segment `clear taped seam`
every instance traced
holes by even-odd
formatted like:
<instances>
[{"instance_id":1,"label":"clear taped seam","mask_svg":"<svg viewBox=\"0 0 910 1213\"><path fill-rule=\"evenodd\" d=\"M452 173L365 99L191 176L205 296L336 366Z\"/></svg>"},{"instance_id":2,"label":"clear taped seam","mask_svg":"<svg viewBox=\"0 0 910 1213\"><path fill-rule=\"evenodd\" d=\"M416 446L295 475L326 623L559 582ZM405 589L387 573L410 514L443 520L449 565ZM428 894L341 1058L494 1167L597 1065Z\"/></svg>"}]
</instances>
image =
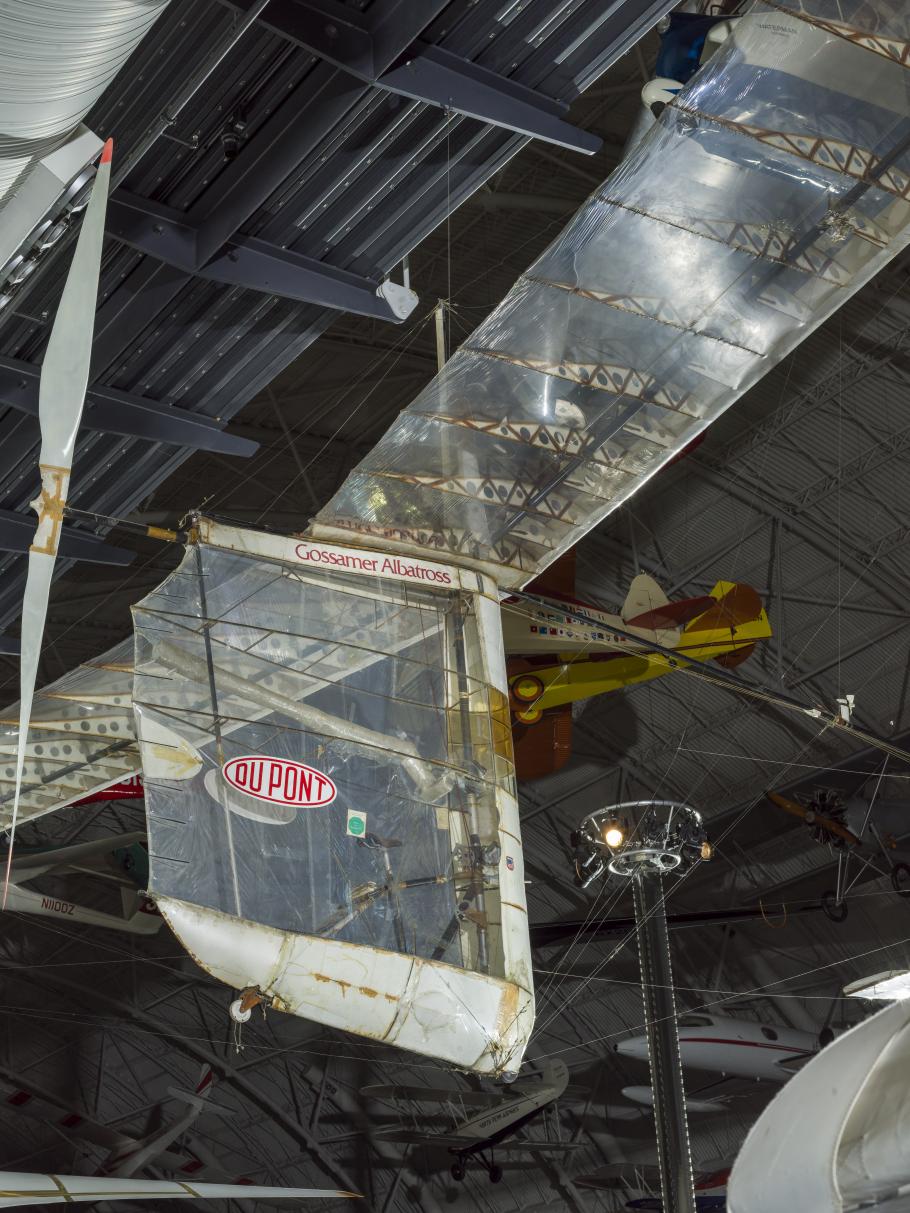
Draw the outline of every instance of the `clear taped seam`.
<instances>
[{"instance_id":1,"label":"clear taped seam","mask_svg":"<svg viewBox=\"0 0 910 1213\"><path fill-rule=\"evenodd\" d=\"M528 274L522 276L525 281L562 291L671 328L705 340L717 342L753 356L762 357L761 352L723 337L717 336L685 324L680 314L671 301L665 298L609 293Z\"/></svg>"},{"instance_id":2,"label":"clear taped seam","mask_svg":"<svg viewBox=\"0 0 910 1213\"><path fill-rule=\"evenodd\" d=\"M903 200L910 200L910 175L893 168L887 168L879 174L875 171L881 160L871 150L833 138L771 129L738 122L700 110L674 99L666 108L709 122L767 146L794 156L822 168L877 187ZM864 226L857 229L857 235L867 239L874 239ZM883 248L887 241L880 238L873 241Z\"/></svg>"},{"instance_id":3,"label":"clear taped seam","mask_svg":"<svg viewBox=\"0 0 910 1213\"><path fill-rule=\"evenodd\" d=\"M881 36L852 27L846 24L815 16L802 10L789 7L772 0L761 0L761 5L778 11L842 39L851 44L898 63L905 67L910 65L910 42L886 36Z\"/></svg>"},{"instance_id":4,"label":"clear taped seam","mask_svg":"<svg viewBox=\"0 0 910 1213\"><path fill-rule=\"evenodd\" d=\"M508 419L480 420L414 409L411 415L425 417L429 420L462 427L483 434L537 448L556 456L573 460L580 466L589 463L601 466L637 482L640 471L622 467L618 461L610 458L605 449L610 440L589 430L530 421ZM636 438L658 449L664 446L653 437L636 434Z\"/></svg>"},{"instance_id":5,"label":"clear taped seam","mask_svg":"<svg viewBox=\"0 0 910 1213\"><path fill-rule=\"evenodd\" d=\"M594 389L605 391L617 396L640 400L697 418L697 414L687 412L685 406L693 394L670 384L663 384L656 376L619 364L603 362L582 363L570 360L557 361L517 356L491 348L465 345L464 350L468 353L509 363L516 366Z\"/></svg>"},{"instance_id":6,"label":"clear taped seam","mask_svg":"<svg viewBox=\"0 0 910 1213\"><path fill-rule=\"evenodd\" d=\"M700 227L692 226L654 214L642 208L611 197L601 196L600 201L656 223L741 251L759 260L778 264L824 281L836 287L847 287L850 275L838 267L833 259L823 254L810 255L811 250L801 251L795 259L791 254L799 239L783 229L775 229L766 224L749 223L736 220L705 219Z\"/></svg>"}]
</instances>

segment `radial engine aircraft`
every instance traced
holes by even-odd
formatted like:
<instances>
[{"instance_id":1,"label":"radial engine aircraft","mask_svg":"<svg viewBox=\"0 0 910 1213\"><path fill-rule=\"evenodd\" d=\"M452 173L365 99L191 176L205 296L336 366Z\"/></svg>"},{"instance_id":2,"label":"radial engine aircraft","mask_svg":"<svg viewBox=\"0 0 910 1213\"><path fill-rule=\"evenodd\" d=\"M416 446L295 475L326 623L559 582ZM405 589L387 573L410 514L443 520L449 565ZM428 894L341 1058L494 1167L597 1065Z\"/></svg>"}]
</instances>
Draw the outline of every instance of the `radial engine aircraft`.
<instances>
[{"instance_id":1,"label":"radial engine aircraft","mask_svg":"<svg viewBox=\"0 0 910 1213\"><path fill-rule=\"evenodd\" d=\"M536 1140L512 1137L545 1108L563 1095L569 1079L568 1068L561 1061L550 1061L538 1075L529 1075L516 1083L504 1093L477 1091L466 1092L422 1087L378 1086L364 1088L364 1093L379 1097L440 1102L483 1104L483 1110L456 1124L450 1132L441 1134L396 1127L378 1132L377 1136L387 1140L445 1148L456 1157L451 1166L451 1173L456 1180L464 1180L468 1160L478 1158L486 1169L491 1183L501 1182L503 1170L494 1160L494 1149L529 1153L564 1152L573 1148L572 1143L549 1140Z\"/></svg>"},{"instance_id":2,"label":"radial engine aircraft","mask_svg":"<svg viewBox=\"0 0 910 1213\"><path fill-rule=\"evenodd\" d=\"M784 1082L791 1077L793 1067L800 1064L817 1052L822 1045L819 1036L809 1032L752 1021L698 1012L682 1014L678 1020L681 1063L685 1067L749 1079L762 1079L774 1082ZM641 1033L618 1042L613 1048L620 1055L648 1062L647 1037Z\"/></svg>"},{"instance_id":3,"label":"radial engine aircraft","mask_svg":"<svg viewBox=\"0 0 910 1213\"><path fill-rule=\"evenodd\" d=\"M147 854L144 849L145 833L135 832L60 848L16 848L10 870L6 902L7 909L27 914L56 918L138 935L154 935L160 930L163 920L152 902L140 893L135 877L141 873L148 874ZM76 872L119 887L122 914L112 914L78 904L56 894L25 887L29 883L48 876L57 877Z\"/></svg>"},{"instance_id":4,"label":"radial engine aircraft","mask_svg":"<svg viewBox=\"0 0 910 1213\"><path fill-rule=\"evenodd\" d=\"M654 578L642 573L634 578L618 615L575 599L575 550L549 568L529 589L539 600L535 607L517 598L506 598L502 605L503 633L507 661L517 773L520 779L531 779L559 770L571 755L572 705L579 701L658 678L686 665L636 643L636 637L697 661L713 660L730 669L748 659L758 642L771 636L771 627L757 592L748 586L720 580L708 595L671 602Z\"/></svg>"}]
</instances>

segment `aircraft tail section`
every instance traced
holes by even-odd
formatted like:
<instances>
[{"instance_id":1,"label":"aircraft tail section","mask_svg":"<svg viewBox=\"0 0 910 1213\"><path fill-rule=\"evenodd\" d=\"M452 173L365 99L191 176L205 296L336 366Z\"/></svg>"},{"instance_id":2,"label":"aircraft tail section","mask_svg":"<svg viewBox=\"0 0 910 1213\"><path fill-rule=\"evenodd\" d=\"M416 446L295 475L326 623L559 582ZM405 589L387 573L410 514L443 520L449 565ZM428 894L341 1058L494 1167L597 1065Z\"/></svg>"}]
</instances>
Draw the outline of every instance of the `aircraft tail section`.
<instances>
[{"instance_id":1,"label":"aircraft tail section","mask_svg":"<svg viewBox=\"0 0 910 1213\"><path fill-rule=\"evenodd\" d=\"M761 620L764 613L761 598L752 587L744 584L719 581L710 592L710 597L715 600L714 605L688 623L684 632L702 632L715 629L732 628Z\"/></svg>"},{"instance_id":2,"label":"aircraft tail section","mask_svg":"<svg viewBox=\"0 0 910 1213\"><path fill-rule=\"evenodd\" d=\"M646 574L638 574L632 581L625 601L621 610L621 616L624 621L629 621L635 619L669 603L669 599L654 578Z\"/></svg>"},{"instance_id":3,"label":"aircraft tail section","mask_svg":"<svg viewBox=\"0 0 910 1213\"><path fill-rule=\"evenodd\" d=\"M216 1077L214 1072L210 1066L202 1065L198 1082L193 1092L173 1087L167 1089L169 1096L189 1105L197 1116L204 1109L222 1115L232 1115L231 1110L216 1103L209 1102L209 1097L214 1086Z\"/></svg>"},{"instance_id":4,"label":"aircraft tail section","mask_svg":"<svg viewBox=\"0 0 910 1213\"><path fill-rule=\"evenodd\" d=\"M544 1083L548 1086L553 1087L555 1091L554 1098L558 1098L566 1089L569 1079L569 1072L565 1063L558 1059L549 1059L544 1065L542 1073Z\"/></svg>"},{"instance_id":5,"label":"aircraft tail section","mask_svg":"<svg viewBox=\"0 0 910 1213\"><path fill-rule=\"evenodd\" d=\"M163 924L163 919L152 901L137 890L129 888L120 888L123 917L123 929L132 934L147 935L157 934Z\"/></svg>"},{"instance_id":6,"label":"aircraft tail section","mask_svg":"<svg viewBox=\"0 0 910 1213\"><path fill-rule=\"evenodd\" d=\"M208 1097L214 1084L214 1073L209 1065L203 1065L196 1086L192 1092L174 1088L168 1088L168 1097L189 1104L189 1108L177 1118L165 1123L164 1118L163 1103L157 1104L152 1111L145 1134L141 1139L129 1141L112 1151L101 1170L100 1174L123 1177L130 1177L155 1160L170 1156L169 1148L195 1121L204 1109L228 1114L228 1110L208 1103Z\"/></svg>"}]
</instances>

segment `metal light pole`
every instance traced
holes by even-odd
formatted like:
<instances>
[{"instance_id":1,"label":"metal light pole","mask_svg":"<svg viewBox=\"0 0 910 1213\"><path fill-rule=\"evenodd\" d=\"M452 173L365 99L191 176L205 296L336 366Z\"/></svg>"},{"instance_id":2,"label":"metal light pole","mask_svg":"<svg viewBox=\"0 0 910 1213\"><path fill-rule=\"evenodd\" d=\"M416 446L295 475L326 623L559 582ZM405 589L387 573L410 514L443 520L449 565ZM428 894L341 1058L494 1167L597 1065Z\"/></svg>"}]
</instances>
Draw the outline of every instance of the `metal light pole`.
<instances>
[{"instance_id":1,"label":"metal light pole","mask_svg":"<svg viewBox=\"0 0 910 1213\"><path fill-rule=\"evenodd\" d=\"M607 875L632 881L652 1090L663 1213L695 1213L696 1208L668 935L662 880L666 874L712 856L699 812L686 805L669 801L636 801L609 806L585 817L573 838L576 858L576 881L582 888Z\"/></svg>"}]
</instances>

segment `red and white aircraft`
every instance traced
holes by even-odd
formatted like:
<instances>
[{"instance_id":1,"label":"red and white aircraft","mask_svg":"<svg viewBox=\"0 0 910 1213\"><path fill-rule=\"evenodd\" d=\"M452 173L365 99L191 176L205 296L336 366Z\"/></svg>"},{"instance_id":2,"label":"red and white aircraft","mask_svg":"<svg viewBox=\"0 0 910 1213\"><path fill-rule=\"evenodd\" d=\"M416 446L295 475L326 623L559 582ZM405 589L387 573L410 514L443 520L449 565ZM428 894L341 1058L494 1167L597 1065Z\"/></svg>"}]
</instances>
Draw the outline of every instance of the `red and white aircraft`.
<instances>
[{"instance_id":1,"label":"red and white aircraft","mask_svg":"<svg viewBox=\"0 0 910 1213\"><path fill-rule=\"evenodd\" d=\"M784 1082L792 1075L793 1069L819 1050L821 1041L814 1033L752 1021L699 1012L682 1014L678 1020L680 1056L683 1067L713 1072L728 1076ZM621 1041L613 1047L618 1054L648 1062L647 1037L642 1033Z\"/></svg>"},{"instance_id":2,"label":"red and white aircraft","mask_svg":"<svg viewBox=\"0 0 910 1213\"><path fill-rule=\"evenodd\" d=\"M659 1195L654 1194L660 1184L660 1171L655 1163L625 1162L607 1164L594 1172L573 1177L575 1187L606 1191L617 1191L626 1195L625 1207L629 1209L645 1210L662 1213L663 1205ZM696 1213L722 1213L726 1206L726 1189L731 1165L728 1161L716 1160L695 1167L693 1175Z\"/></svg>"},{"instance_id":3,"label":"red and white aircraft","mask_svg":"<svg viewBox=\"0 0 910 1213\"><path fill-rule=\"evenodd\" d=\"M0 1081L9 1088L5 1094L0 1093L0 1101L26 1116L52 1126L61 1135L107 1150L107 1156L97 1169L97 1176L128 1178L154 1162L179 1177L197 1177L204 1168L203 1162L186 1148L173 1148L204 1110L225 1114L225 1109L207 1101L216 1080L210 1066L203 1066L197 1084L192 1092L169 1088L168 1097L153 1108L149 1117L150 1128L141 1138L95 1121L74 1110L56 1095L33 1086L22 1087L14 1073L0 1069ZM189 1105L182 1115L169 1119L164 1116L165 1106L174 1099ZM236 1184L250 1183L245 1177L232 1180Z\"/></svg>"}]
</instances>

